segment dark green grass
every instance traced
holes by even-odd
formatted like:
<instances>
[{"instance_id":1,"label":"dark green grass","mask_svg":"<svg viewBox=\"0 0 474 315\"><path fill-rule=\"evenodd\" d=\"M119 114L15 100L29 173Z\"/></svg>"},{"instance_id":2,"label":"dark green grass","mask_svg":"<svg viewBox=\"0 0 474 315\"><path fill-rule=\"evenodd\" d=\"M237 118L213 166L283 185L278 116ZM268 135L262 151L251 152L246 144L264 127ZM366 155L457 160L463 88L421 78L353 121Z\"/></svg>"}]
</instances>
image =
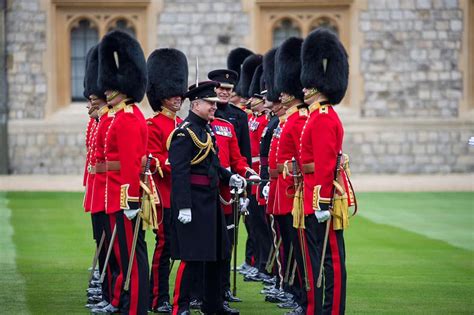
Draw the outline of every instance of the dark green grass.
<instances>
[{"instance_id":1,"label":"dark green grass","mask_svg":"<svg viewBox=\"0 0 474 315\"><path fill-rule=\"evenodd\" d=\"M472 251L453 246L444 241L426 237L422 231L414 233L415 228L402 229L395 224L391 215L387 215L387 220L383 221L383 212L401 209L406 213L423 211L435 224L445 227L444 235L448 238L460 229L472 239L472 203L473 193L443 194L414 193L410 194L366 193L359 196L362 215L351 220L351 227L346 233L348 284L347 313L374 314L384 313L403 314L421 313L427 314L474 313L474 257ZM87 270L91 263L93 252L90 217L81 210L82 194L74 193L7 193L8 206L12 211L11 223L14 228L13 240L16 247L16 260L18 272L25 280L25 294L29 311L33 314L88 314L84 308ZM261 288L260 284L242 282L239 275L238 295L245 301L233 305L240 308L242 314L284 314L273 305L263 302L263 296L258 293ZM0 314L16 314L16 295L9 294L16 285L8 282L9 278L2 269L0 276ZM444 214L446 204L456 203L456 220ZM433 200L429 207L423 208L412 200ZM147 233L150 258L153 246L153 233ZM242 258L245 234L241 233L239 251ZM371 215L374 211L380 216L376 220Z\"/></svg>"}]
</instances>

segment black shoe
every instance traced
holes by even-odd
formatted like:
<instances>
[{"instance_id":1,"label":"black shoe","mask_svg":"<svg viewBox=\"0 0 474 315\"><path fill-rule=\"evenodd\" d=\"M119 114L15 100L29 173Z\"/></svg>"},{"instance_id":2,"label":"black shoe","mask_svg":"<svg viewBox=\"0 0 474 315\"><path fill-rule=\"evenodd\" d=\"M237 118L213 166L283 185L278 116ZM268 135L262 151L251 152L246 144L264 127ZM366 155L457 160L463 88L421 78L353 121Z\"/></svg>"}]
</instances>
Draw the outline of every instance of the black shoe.
<instances>
[{"instance_id":1,"label":"black shoe","mask_svg":"<svg viewBox=\"0 0 474 315\"><path fill-rule=\"evenodd\" d=\"M295 301L291 300L286 301L288 302L281 303L277 305L279 308L288 309L295 309L299 306L298 305Z\"/></svg>"},{"instance_id":2,"label":"black shoe","mask_svg":"<svg viewBox=\"0 0 474 315\"><path fill-rule=\"evenodd\" d=\"M302 307L298 306L298 307L289 312L285 313L285 315L304 315L305 313L305 312Z\"/></svg>"},{"instance_id":3,"label":"black shoe","mask_svg":"<svg viewBox=\"0 0 474 315\"><path fill-rule=\"evenodd\" d=\"M169 302L165 302L159 306L151 311L153 311L155 313L161 313L168 314L172 312L172 307Z\"/></svg>"},{"instance_id":4,"label":"black shoe","mask_svg":"<svg viewBox=\"0 0 474 315\"><path fill-rule=\"evenodd\" d=\"M194 299L192 300L191 300L189 305L190 309L199 309L197 310L201 309L202 303L202 301L197 300L199 299Z\"/></svg>"},{"instance_id":5,"label":"black shoe","mask_svg":"<svg viewBox=\"0 0 474 315\"><path fill-rule=\"evenodd\" d=\"M179 315L191 315L191 312L189 310L185 310L187 311L184 311L180 313L177 314Z\"/></svg>"},{"instance_id":6,"label":"black shoe","mask_svg":"<svg viewBox=\"0 0 474 315\"><path fill-rule=\"evenodd\" d=\"M239 315L240 313L241 312L237 309L234 309L230 307L226 304L224 302L223 307L223 309L222 310L218 312L218 314L227 315Z\"/></svg>"},{"instance_id":7,"label":"black shoe","mask_svg":"<svg viewBox=\"0 0 474 315\"><path fill-rule=\"evenodd\" d=\"M243 301L239 298L235 296L233 296L230 290L227 290L224 295L224 300L228 302L241 302Z\"/></svg>"},{"instance_id":8,"label":"black shoe","mask_svg":"<svg viewBox=\"0 0 474 315\"><path fill-rule=\"evenodd\" d=\"M269 279L264 279L263 282L264 285L269 285L274 286L276 283L276 277L272 277Z\"/></svg>"},{"instance_id":9,"label":"black shoe","mask_svg":"<svg viewBox=\"0 0 474 315\"><path fill-rule=\"evenodd\" d=\"M102 295L96 295L88 297L87 302L87 304L96 304L102 301L103 300Z\"/></svg>"},{"instance_id":10,"label":"black shoe","mask_svg":"<svg viewBox=\"0 0 474 315\"><path fill-rule=\"evenodd\" d=\"M91 310L91 313L94 314L111 314L120 313L120 310L112 305L113 304L108 304L108 305L102 308L95 308Z\"/></svg>"},{"instance_id":11,"label":"black shoe","mask_svg":"<svg viewBox=\"0 0 474 315\"><path fill-rule=\"evenodd\" d=\"M260 273L259 271L258 276L261 280L262 281L270 281L271 278L272 280L272 277L265 273L261 272Z\"/></svg>"}]
</instances>

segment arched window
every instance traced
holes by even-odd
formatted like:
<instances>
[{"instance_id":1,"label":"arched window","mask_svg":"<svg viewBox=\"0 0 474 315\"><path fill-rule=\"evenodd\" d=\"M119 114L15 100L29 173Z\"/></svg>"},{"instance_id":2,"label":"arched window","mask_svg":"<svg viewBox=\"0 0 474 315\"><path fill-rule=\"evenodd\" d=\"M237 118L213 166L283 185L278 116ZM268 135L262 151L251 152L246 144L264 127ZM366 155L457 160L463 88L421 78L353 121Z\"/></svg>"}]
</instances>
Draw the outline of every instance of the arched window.
<instances>
[{"instance_id":1,"label":"arched window","mask_svg":"<svg viewBox=\"0 0 474 315\"><path fill-rule=\"evenodd\" d=\"M71 47L71 56L70 54L71 62L71 97L72 101L84 101L83 90L83 83L85 71L86 56L89 49L98 43L98 38L99 38L97 29L93 27L90 21L86 19L81 19L71 29L70 43Z\"/></svg>"},{"instance_id":2,"label":"arched window","mask_svg":"<svg viewBox=\"0 0 474 315\"><path fill-rule=\"evenodd\" d=\"M117 30L117 29L125 32L129 34L134 37L136 37L136 31L134 26L129 20L122 18L113 21L108 28L108 31Z\"/></svg>"},{"instance_id":3,"label":"arched window","mask_svg":"<svg viewBox=\"0 0 474 315\"><path fill-rule=\"evenodd\" d=\"M273 47L275 47L279 45L288 38L293 36L300 37L301 37L301 31L299 27L295 22L290 19L286 18L287 19L283 19L278 23L276 24L273 30Z\"/></svg>"},{"instance_id":4,"label":"arched window","mask_svg":"<svg viewBox=\"0 0 474 315\"><path fill-rule=\"evenodd\" d=\"M320 17L315 20L311 23L310 30L311 31L317 28L321 27L326 28L332 31L338 36L340 35L339 32L339 28L336 22L332 19L328 17Z\"/></svg>"}]
</instances>

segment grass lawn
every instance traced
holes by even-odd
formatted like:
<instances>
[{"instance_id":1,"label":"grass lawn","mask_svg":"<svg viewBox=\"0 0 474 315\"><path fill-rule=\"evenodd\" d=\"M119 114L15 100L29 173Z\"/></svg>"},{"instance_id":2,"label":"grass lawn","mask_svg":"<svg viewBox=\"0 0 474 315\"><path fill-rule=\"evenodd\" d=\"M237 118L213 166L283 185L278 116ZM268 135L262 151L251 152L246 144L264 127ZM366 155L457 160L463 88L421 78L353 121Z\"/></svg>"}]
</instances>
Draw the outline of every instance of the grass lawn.
<instances>
[{"instance_id":1,"label":"grass lawn","mask_svg":"<svg viewBox=\"0 0 474 315\"><path fill-rule=\"evenodd\" d=\"M396 314L446 314L451 313L474 314L474 193L359 193L360 215L354 218L346 234L348 281L347 314L373 314L385 313ZM0 314L88 314L84 307L86 283L94 249L91 234L90 216L81 210L82 194L76 193L0 193ZM263 302L263 296L258 293L262 285L254 283L243 283L239 276L238 294L245 302L233 305L240 309L242 314L284 314L275 305ZM149 257L153 254L153 234L148 232ZM241 235L239 250L243 258L244 231Z\"/></svg>"}]
</instances>

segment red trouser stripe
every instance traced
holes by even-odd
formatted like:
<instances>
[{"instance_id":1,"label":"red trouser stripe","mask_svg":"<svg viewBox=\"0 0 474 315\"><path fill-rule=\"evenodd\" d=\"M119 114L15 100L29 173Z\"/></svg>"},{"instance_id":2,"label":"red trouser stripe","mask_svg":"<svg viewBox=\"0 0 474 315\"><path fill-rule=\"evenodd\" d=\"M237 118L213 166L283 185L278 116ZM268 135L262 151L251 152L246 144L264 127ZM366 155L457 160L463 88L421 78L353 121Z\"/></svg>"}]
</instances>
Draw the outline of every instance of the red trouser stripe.
<instances>
[{"instance_id":1,"label":"red trouser stripe","mask_svg":"<svg viewBox=\"0 0 474 315\"><path fill-rule=\"evenodd\" d=\"M303 237L304 246L305 250L304 254L306 259L307 264L307 270L308 276L307 278L309 282L310 290L306 291L307 297L307 307L306 314L310 315L311 314L315 314L315 289L316 289L314 281L312 264L311 262L311 258L309 252L309 248L306 236L305 230L301 229L299 233L301 233Z\"/></svg>"},{"instance_id":2,"label":"red trouser stripe","mask_svg":"<svg viewBox=\"0 0 474 315\"><path fill-rule=\"evenodd\" d=\"M131 266L128 266L128 268L131 268L130 285L129 291L130 295L130 304L129 315L133 315L137 314L138 304L139 287L138 266L137 259L135 253ZM125 232L127 243L127 247L129 255L131 254L131 249L133 241L134 228L131 221L125 218L125 214L123 219Z\"/></svg>"},{"instance_id":3,"label":"red trouser stripe","mask_svg":"<svg viewBox=\"0 0 474 315\"><path fill-rule=\"evenodd\" d=\"M172 315L176 315L178 314L179 306L178 301L179 301L181 286L182 279L184 271L186 267L186 263L185 261L181 261L179 266L177 272L175 283L174 295L173 300L173 310Z\"/></svg>"},{"instance_id":4,"label":"red trouser stripe","mask_svg":"<svg viewBox=\"0 0 474 315\"><path fill-rule=\"evenodd\" d=\"M153 296L152 307L158 307L159 287L159 275L160 277L159 271L160 261L164 247L165 243L164 226L163 228L163 224L157 231L158 242L157 242L152 262L153 285L152 292L153 292Z\"/></svg>"},{"instance_id":5,"label":"red trouser stripe","mask_svg":"<svg viewBox=\"0 0 474 315\"><path fill-rule=\"evenodd\" d=\"M339 314L339 309L340 307L342 278L340 260L338 244L336 235L335 231L331 227L329 234L329 242L331 253L333 272L334 280L333 295L332 310L332 314Z\"/></svg>"},{"instance_id":6,"label":"red trouser stripe","mask_svg":"<svg viewBox=\"0 0 474 315\"><path fill-rule=\"evenodd\" d=\"M113 254L115 255L118 266L119 273L116 279L114 288L112 289L113 295L110 302L114 307L118 307L120 302L120 298L123 282L122 264L121 263L120 249L117 235L116 234L113 244L110 245L113 246ZM116 226L116 221L115 214L108 215L109 219L111 231L113 231Z\"/></svg>"}]
</instances>

